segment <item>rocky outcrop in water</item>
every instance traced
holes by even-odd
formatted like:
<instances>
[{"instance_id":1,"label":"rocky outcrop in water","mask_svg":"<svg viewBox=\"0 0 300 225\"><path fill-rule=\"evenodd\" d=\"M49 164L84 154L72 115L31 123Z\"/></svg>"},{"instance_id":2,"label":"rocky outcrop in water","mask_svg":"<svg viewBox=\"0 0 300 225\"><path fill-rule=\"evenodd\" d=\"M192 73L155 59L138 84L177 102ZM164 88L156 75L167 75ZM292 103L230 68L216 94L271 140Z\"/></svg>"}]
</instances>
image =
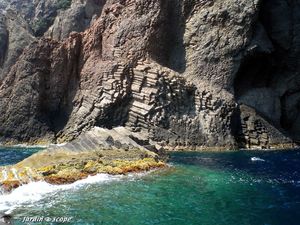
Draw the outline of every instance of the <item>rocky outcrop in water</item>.
<instances>
[{"instance_id":1,"label":"rocky outcrop in water","mask_svg":"<svg viewBox=\"0 0 300 225\"><path fill-rule=\"evenodd\" d=\"M8 192L24 184L35 181L45 181L52 184L61 184L72 183L83 178L100 173L106 173L116 175L126 174L134 172L142 172L165 167L167 165L162 161L164 152L159 146L151 145L146 136L142 133L138 133L132 132L123 127L111 129L107 129L95 127L89 131L79 136L76 140L60 145L51 145L45 150L39 152L14 165L0 167L0 192Z\"/></svg>"},{"instance_id":2,"label":"rocky outcrop in water","mask_svg":"<svg viewBox=\"0 0 300 225\"><path fill-rule=\"evenodd\" d=\"M4 214L5 215L0 214L0 225L6 225L11 224L11 221L12 217L10 215Z\"/></svg>"},{"instance_id":3,"label":"rocky outcrop in water","mask_svg":"<svg viewBox=\"0 0 300 225\"><path fill-rule=\"evenodd\" d=\"M81 33L71 33L66 40L61 40L73 29L61 25L65 20L72 27L75 23L81 25L82 11L75 11L71 8L59 14L49 32L50 38L42 39L34 42L25 50L0 87L0 135L3 140L15 140L19 142L70 142L95 127L110 129L121 126L132 132L142 132L149 143L171 149L199 149L211 147L222 148L252 148L289 147L293 146L291 137L297 140L298 119L297 74L297 61L293 60L297 55L297 27L293 21L297 21L296 6L276 4L270 1L201 0L151 1L109 0L98 2L100 18L93 23L92 27ZM294 11L294 17L288 17L280 11L285 8ZM290 36L283 35L283 30L288 28ZM286 23L281 22L276 19L281 17ZM69 12L70 18L63 15Z\"/></svg>"}]
</instances>

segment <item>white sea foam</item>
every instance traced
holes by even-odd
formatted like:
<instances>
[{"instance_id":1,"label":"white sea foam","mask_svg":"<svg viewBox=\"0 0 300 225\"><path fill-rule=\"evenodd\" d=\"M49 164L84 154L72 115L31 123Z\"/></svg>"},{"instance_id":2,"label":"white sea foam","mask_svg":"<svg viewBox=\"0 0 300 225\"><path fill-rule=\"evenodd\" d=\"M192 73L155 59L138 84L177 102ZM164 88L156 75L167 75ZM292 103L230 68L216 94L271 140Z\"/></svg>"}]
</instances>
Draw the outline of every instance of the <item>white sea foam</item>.
<instances>
[{"instance_id":1,"label":"white sea foam","mask_svg":"<svg viewBox=\"0 0 300 225\"><path fill-rule=\"evenodd\" d=\"M251 161L259 161L264 162L265 160L258 157L251 157Z\"/></svg>"},{"instance_id":2,"label":"white sea foam","mask_svg":"<svg viewBox=\"0 0 300 225\"><path fill-rule=\"evenodd\" d=\"M121 179L122 176L114 176L106 174L99 174L94 176L90 176L87 178L76 182L72 184L62 185L52 185L43 181L35 182L30 183L19 187L8 194L4 194L0 195L0 211L10 214L13 210L22 206L23 205L31 205L41 200L51 193L55 193L60 191L79 188L88 184L103 183Z\"/></svg>"},{"instance_id":3,"label":"white sea foam","mask_svg":"<svg viewBox=\"0 0 300 225\"><path fill-rule=\"evenodd\" d=\"M8 175L6 169L3 169L2 172L3 181L5 181L8 177Z\"/></svg>"},{"instance_id":4,"label":"white sea foam","mask_svg":"<svg viewBox=\"0 0 300 225\"><path fill-rule=\"evenodd\" d=\"M16 144L18 145L14 145L10 147L21 148L29 149L34 148L46 148L50 146L48 145L35 145L21 144Z\"/></svg>"}]
</instances>

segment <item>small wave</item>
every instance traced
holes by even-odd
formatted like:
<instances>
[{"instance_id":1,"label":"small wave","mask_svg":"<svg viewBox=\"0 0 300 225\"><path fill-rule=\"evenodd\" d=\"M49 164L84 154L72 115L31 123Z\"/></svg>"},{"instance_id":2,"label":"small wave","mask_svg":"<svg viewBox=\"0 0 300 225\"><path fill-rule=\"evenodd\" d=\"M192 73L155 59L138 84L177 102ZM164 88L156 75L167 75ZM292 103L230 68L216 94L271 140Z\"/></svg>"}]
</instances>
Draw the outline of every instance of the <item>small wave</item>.
<instances>
[{"instance_id":1,"label":"small wave","mask_svg":"<svg viewBox=\"0 0 300 225\"><path fill-rule=\"evenodd\" d=\"M251 157L251 161L258 161L265 162L265 160L258 157Z\"/></svg>"},{"instance_id":2,"label":"small wave","mask_svg":"<svg viewBox=\"0 0 300 225\"><path fill-rule=\"evenodd\" d=\"M102 183L118 180L123 176L116 176L105 174L99 174L94 176L90 176L87 178L76 182L71 184L63 185L52 185L43 181L35 182L30 183L19 187L11 192L12 193L0 195L0 212L4 212L9 215L14 209L18 208L23 205L31 205L36 202L42 200L46 195L60 191L79 188L87 184Z\"/></svg>"}]
</instances>

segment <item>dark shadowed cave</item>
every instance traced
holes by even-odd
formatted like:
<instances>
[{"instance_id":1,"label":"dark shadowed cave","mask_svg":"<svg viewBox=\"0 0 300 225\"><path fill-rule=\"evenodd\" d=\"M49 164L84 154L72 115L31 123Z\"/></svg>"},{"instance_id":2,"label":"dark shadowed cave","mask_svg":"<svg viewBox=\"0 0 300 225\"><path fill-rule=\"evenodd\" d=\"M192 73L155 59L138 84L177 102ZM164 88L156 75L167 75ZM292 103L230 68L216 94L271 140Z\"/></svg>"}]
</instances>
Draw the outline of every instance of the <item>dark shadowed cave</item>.
<instances>
[{"instance_id":1,"label":"dark shadowed cave","mask_svg":"<svg viewBox=\"0 0 300 225\"><path fill-rule=\"evenodd\" d=\"M266 35L264 40L260 39L254 44L257 44L243 60L234 81L234 94L238 102L249 106L256 109L260 114L278 128L287 131L294 139L299 140L300 126L300 92L299 71L299 60L296 59L299 53L300 44L296 38L300 33L299 25L294 19L299 17L296 8L296 2L274 0L276 1L266 0L262 2L261 8L257 22L254 27L261 24ZM272 51L266 51L266 42L272 43ZM254 33L253 39L256 38Z\"/></svg>"},{"instance_id":2,"label":"dark shadowed cave","mask_svg":"<svg viewBox=\"0 0 300 225\"><path fill-rule=\"evenodd\" d=\"M238 99L242 96L248 91L254 88L262 88L270 86L270 81L272 74L271 75L272 69L272 59L270 55L262 53L257 53L259 54L254 54L245 58L242 63L234 81L234 91L236 99Z\"/></svg>"}]
</instances>

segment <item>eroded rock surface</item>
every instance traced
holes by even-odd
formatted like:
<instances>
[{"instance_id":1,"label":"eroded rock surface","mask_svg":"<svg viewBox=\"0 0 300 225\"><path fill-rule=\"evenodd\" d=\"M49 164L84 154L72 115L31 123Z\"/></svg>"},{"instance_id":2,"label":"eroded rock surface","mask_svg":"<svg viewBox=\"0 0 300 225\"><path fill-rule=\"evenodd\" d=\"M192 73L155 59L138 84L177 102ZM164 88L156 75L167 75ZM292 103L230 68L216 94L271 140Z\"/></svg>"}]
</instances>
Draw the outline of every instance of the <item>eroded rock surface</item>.
<instances>
[{"instance_id":1,"label":"eroded rock surface","mask_svg":"<svg viewBox=\"0 0 300 225\"><path fill-rule=\"evenodd\" d=\"M162 160L163 151L157 146L151 145L144 134L133 133L122 127L111 129L107 129L95 127L86 133L81 135L75 140L65 144L57 145L52 145L47 149L33 155L19 163L12 166L0 167L0 188L5 192L9 191L29 182L43 180L49 183L58 184L72 183L83 178L100 173L106 173L115 175L120 174L126 174L132 172L139 172L148 171L153 169L165 167L166 165Z\"/></svg>"},{"instance_id":2,"label":"eroded rock surface","mask_svg":"<svg viewBox=\"0 0 300 225\"><path fill-rule=\"evenodd\" d=\"M18 14L11 10L9 10L4 13L0 13L0 83L7 73L8 74L11 68L16 62L18 58L22 53L25 47L27 47L31 42L35 40L34 36L33 36L27 23L22 17L18 17Z\"/></svg>"},{"instance_id":3,"label":"eroded rock surface","mask_svg":"<svg viewBox=\"0 0 300 225\"><path fill-rule=\"evenodd\" d=\"M66 38L72 32L80 32L84 31L88 27L89 27L92 22L96 20L101 13L103 7L105 3L105 0L78 0L76 1L72 1L72 3L68 9L59 11L59 12L54 21L52 26L48 30L45 35L46 36L56 40L60 40Z\"/></svg>"},{"instance_id":4,"label":"eroded rock surface","mask_svg":"<svg viewBox=\"0 0 300 225\"><path fill-rule=\"evenodd\" d=\"M0 84L6 76L11 68L16 62L23 51L27 47L38 38L45 36L46 37L50 37L56 40L60 40L67 37L72 31L80 32L85 30L89 27L91 23L95 21L101 13L105 0L44 0L40 1L30 0L21 1L9 0L2 0L0 3Z\"/></svg>"},{"instance_id":5,"label":"eroded rock surface","mask_svg":"<svg viewBox=\"0 0 300 225\"><path fill-rule=\"evenodd\" d=\"M125 127L130 132L141 132L145 134L147 142L171 149L200 149L208 147L225 148L252 148L293 147L291 136L296 140L298 125L297 58L297 25L292 21L297 21L297 4L293 7L284 3L276 4L271 1L217 0L213 1L207 0L198 1L188 0L165 1L143 0L136 1L126 0L108 0L88 3L99 7L99 17L86 32L68 34L74 24L81 26L84 21L79 19L86 13L92 15L95 11L83 12L82 3L78 2L66 11L60 13L49 32L50 38L44 38L34 42L25 50L0 87L0 135L3 141L32 142L69 142L88 132L95 127L110 129L117 127ZM283 13L282 17L288 26L277 19L283 9L293 10L295 17L290 17ZM61 25L66 20L70 27ZM283 32L283 28L295 32ZM280 60L285 56L289 56L285 61Z\"/></svg>"},{"instance_id":6,"label":"eroded rock surface","mask_svg":"<svg viewBox=\"0 0 300 225\"><path fill-rule=\"evenodd\" d=\"M0 84L0 141L4 143L59 144L50 146L47 150L34 155L16 165L1 169L0 182L7 191L32 180L43 180L57 184L73 182L89 175L103 172L118 174L147 170L164 166L161 160L165 150L240 149L292 148L299 139L300 130L299 119L299 49L299 4L285 0L256 0L252 1L238 0L169 0L165 1L149 0L97 0L79 1L75 0L66 9L58 11L51 27L40 40L32 36L35 32L21 32L17 37L29 35L31 44L16 57L12 67L5 67L11 51L6 45L12 41L7 20L0 20L0 67L8 68L4 80ZM11 20L27 27L26 20ZM51 1L40 1L39 5L51 3ZM42 16L50 12L40 9ZM31 16L36 17L36 11Z\"/></svg>"}]
</instances>

